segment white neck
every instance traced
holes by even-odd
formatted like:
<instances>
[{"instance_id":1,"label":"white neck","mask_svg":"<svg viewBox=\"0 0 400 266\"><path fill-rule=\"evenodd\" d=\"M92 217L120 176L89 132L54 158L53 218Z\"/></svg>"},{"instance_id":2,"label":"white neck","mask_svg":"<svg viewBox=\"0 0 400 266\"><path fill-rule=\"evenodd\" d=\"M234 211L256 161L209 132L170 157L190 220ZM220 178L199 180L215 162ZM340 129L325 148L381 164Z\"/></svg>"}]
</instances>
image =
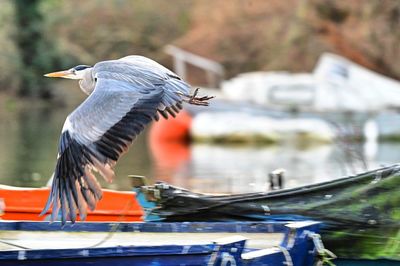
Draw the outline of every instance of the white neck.
<instances>
[{"instance_id":1,"label":"white neck","mask_svg":"<svg viewBox=\"0 0 400 266\"><path fill-rule=\"evenodd\" d=\"M76 73L76 74L79 78L79 84L81 89L85 94L90 95L94 89L95 87L95 80L92 74L92 68L87 68Z\"/></svg>"}]
</instances>

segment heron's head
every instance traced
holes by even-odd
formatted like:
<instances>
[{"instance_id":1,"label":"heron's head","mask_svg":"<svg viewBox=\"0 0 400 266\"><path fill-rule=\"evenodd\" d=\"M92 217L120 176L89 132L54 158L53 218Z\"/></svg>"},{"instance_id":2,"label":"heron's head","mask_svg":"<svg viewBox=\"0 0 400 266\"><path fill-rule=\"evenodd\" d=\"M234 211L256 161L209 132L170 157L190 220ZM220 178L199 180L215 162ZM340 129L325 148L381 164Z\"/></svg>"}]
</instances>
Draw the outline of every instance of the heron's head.
<instances>
[{"instance_id":1,"label":"heron's head","mask_svg":"<svg viewBox=\"0 0 400 266\"><path fill-rule=\"evenodd\" d=\"M71 79L83 79L85 72L92 68L91 66L85 65L79 65L67 70L49 73L44 75L44 76L49 77L55 77Z\"/></svg>"}]
</instances>

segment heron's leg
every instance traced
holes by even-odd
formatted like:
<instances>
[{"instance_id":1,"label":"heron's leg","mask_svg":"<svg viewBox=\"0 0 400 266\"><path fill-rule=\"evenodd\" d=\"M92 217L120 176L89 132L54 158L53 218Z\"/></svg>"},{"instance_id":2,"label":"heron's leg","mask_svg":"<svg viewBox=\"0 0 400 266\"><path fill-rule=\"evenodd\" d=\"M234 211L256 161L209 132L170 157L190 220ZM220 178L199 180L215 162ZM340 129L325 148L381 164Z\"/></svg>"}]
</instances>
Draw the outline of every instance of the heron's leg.
<instances>
[{"instance_id":1,"label":"heron's leg","mask_svg":"<svg viewBox=\"0 0 400 266\"><path fill-rule=\"evenodd\" d=\"M215 97L216 96L207 96L197 97L197 96L199 89L200 88L196 88L196 89L192 95L190 95L184 94L180 92L175 92L179 95L183 97L183 101L188 103L191 104L195 105L208 106L209 104L208 100L209 100Z\"/></svg>"}]
</instances>

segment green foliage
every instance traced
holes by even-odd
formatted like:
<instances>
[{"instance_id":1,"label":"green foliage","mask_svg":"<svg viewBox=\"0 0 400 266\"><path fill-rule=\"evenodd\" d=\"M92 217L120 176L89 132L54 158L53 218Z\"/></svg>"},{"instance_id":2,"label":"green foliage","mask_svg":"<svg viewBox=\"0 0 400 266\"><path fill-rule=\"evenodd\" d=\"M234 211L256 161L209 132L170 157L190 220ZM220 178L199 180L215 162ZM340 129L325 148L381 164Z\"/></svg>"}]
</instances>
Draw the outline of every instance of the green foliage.
<instances>
[{"instance_id":1,"label":"green foliage","mask_svg":"<svg viewBox=\"0 0 400 266\"><path fill-rule=\"evenodd\" d=\"M18 73L21 79L21 81L18 92L19 95L25 97L38 97L46 99L52 98L51 90L43 77L43 73L45 73L57 65L57 55L55 54L55 50L51 43L43 37L43 30L44 20L39 8L41 0L14 0L15 12L15 16L16 32L14 33L16 45L20 56L20 62L21 64Z\"/></svg>"},{"instance_id":2,"label":"green foliage","mask_svg":"<svg viewBox=\"0 0 400 266\"><path fill-rule=\"evenodd\" d=\"M18 78L15 78L15 73L18 68L19 64L19 58L17 54L16 48L11 38L11 34L16 31L15 30L13 19L14 14L11 2L3 0L0 0L0 48L0 91L11 91L18 86Z\"/></svg>"}]
</instances>

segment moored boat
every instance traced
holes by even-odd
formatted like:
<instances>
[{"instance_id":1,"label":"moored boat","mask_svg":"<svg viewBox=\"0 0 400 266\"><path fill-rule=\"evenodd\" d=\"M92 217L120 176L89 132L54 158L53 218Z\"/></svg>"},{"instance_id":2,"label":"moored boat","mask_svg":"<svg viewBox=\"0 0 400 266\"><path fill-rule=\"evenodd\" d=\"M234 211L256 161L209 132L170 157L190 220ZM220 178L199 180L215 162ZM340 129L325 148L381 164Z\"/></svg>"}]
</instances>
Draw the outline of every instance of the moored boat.
<instances>
[{"instance_id":1,"label":"moored boat","mask_svg":"<svg viewBox=\"0 0 400 266\"><path fill-rule=\"evenodd\" d=\"M371 171L326 182L289 189L266 192L225 195L209 195L190 191L163 183L144 188L152 199L156 199L157 206L152 213L157 215L165 221L261 221L298 220L311 219L321 221L323 225L321 232L327 247L340 257L355 259L389 259L400 261L400 233L400 167L399 163Z\"/></svg>"},{"instance_id":2,"label":"moored boat","mask_svg":"<svg viewBox=\"0 0 400 266\"><path fill-rule=\"evenodd\" d=\"M289 223L283 222L196 223L78 223L73 226L67 225L60 231L61 223L31 222L12 222L2 221L0 225L0 265L7 265L115 265L284 265L313 265L322 257L327 255L318 235L319 222L310 221Z\"/></svg>"},{"instance_id":3,"label":"moored boat","mask_svg":"<svg viewBox=\"0 0 400 266\"><path fill-rule=\"evenodd\" d=\"M48 215L52 212L49 211L46 215L39 216L50 192L50 189L46 187L42 188L26 188L0 185L0 197L3 201L4 209L0 219L7 220L40 221L44 221L49 219ZM103 192L103 197L94 211L89 211L86 220L89 221L143 221L142 217L144 213L142 208L136 199L136 193L128 191L115 191L104 189Z\"/></svg>"}]
</instances>

